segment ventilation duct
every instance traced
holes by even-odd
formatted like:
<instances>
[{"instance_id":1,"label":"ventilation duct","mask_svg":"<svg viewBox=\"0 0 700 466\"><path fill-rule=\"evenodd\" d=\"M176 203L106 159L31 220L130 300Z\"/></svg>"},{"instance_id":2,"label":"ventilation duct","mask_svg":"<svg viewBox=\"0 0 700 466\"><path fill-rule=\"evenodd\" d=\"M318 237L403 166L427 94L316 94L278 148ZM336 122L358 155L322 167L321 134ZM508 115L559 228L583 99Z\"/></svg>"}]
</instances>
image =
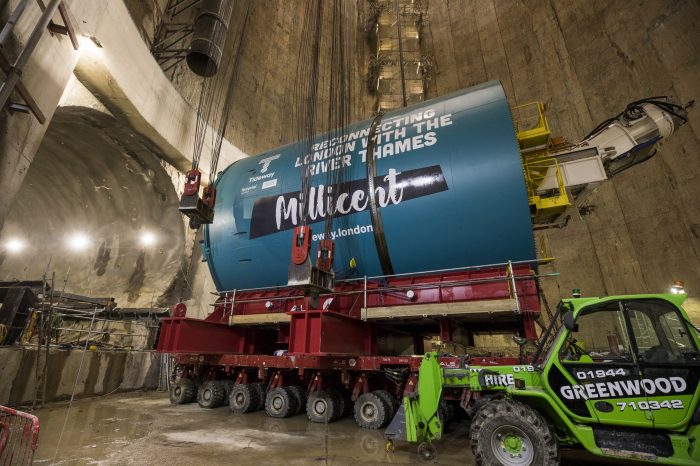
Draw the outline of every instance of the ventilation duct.
<instances>
[{"instance_id":1,"label":"ventilation duct","mask_svg":"<svg viewBox=\"0 0 700 466\"><path fill-rule=\"evenodd\" d=\"M217 74L228 33L228 29L233 8L234 0L202 0L200 11L195 19L194 30L189 51L186 58L189 68L199 76L210 77Z\"/></svg>"}]
</instances>

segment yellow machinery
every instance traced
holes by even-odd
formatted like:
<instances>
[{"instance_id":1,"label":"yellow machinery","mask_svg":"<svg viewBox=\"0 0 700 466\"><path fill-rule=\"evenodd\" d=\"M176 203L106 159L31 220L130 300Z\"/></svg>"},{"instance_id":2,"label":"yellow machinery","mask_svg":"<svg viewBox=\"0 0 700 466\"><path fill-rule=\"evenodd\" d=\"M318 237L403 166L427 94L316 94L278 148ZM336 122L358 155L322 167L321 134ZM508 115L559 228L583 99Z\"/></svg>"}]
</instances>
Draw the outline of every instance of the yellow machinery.
<instances>
[{"instance_id":1,"label":"yellow machinery","mask_svg":"<svg viewBox=\"0 0 700 466\"><path fill-rule=\"evenodd\" d=\"M529 203L533 222L541 227L560 226L557 219L565 214L587 190L599 183L631 167L650 159L656 153L656 146L659 141L687 122L687 109L692 103L682 106L672 103L669 97L653 97L632 102L619 114L602 122L578 144L560 144L552 139L543 104L536 101L513 108L515 127L529 199Z\"/></svg>"},{"instance_id":2,"label":"yellow machinery","mask_svg":"<svg viewBox=\"0 0 700 466\"><path fill-rule=\"evenodd\" d=\"M560 214L567 210L571 204L558 162L555 158L550 156L551 138L551 132L544 111L544 104L537 102L514 107L516 133L519 146L528 193L530 209L534 219ZM546 177L556 176L555 188L544 191L540 189Z\"/></svg>"}]
</instances>

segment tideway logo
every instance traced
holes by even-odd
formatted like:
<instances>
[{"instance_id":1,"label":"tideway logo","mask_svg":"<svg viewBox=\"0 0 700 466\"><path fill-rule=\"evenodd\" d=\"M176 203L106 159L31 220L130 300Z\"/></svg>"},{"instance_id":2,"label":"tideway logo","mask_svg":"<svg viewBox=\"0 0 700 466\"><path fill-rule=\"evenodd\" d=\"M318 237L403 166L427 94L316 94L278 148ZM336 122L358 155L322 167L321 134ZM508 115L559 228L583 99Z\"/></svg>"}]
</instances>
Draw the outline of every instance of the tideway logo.
<instances>
[{"instance_id":1,"label":"tideway logo","mask_svg":"<svg viewBox=\"0 0 700 466\"><path fill-rule=\"evenodd\" d=\"M266 173L272 161L276 160L280 158L281 154L276 154L276 155L268 157L261 159L258 163L262 165L262 167L260 171L260 173Z\"/></svg>"},{"instance_id":2,"label":"tideway logo","mask_svg":"<svg viewBox=\"0 0 700 466\"><path fill-rule=\"evenodd\" d=\"M329 216L339 217L368 210L370 199L367 192L368 184L366 178L332 186L319 185L310 189L308 203L304 203L300 198L300 191L256 199L252 212L250 234L251 239L291 229L300 223L301 217L305 213L311 224L322 220ZM449 190L440 165L400 172L390 168L387 175L375 177L374 181L375 187L374 194L375 200L380 208L396 205L409 200Z\"/></svg>"},{"instance_id":3,"label":"tideway logo","mask_svg":"<svg viewBox=\"0 0 700 466\"><path fill-rule=\"evenodd\" d=\"M270 164L275 160L280 158L281 154L277 154L272 156L261 159L258 164L263 166L260 170L260 175L248 178L250 183L255 183L259 181L268 180L263 183L263 189L276 185L276 178L274 181L275 172L266 173L270 167Z\"/></svg>"}]
</instances>

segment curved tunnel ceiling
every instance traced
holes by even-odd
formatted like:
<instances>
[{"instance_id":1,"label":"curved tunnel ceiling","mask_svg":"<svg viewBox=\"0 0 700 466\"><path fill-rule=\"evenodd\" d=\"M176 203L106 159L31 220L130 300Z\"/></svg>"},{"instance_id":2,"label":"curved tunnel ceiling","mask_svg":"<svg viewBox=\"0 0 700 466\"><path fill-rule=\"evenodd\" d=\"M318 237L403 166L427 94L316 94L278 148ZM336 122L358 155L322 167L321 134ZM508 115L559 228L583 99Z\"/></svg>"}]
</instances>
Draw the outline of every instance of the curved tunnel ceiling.
<instances>
[{"instance_id":1,"label":"curved tunnel ceiling","mask_svg":"<svg viewBox=\"0 0 700 466\"><path fill-rule=\"evenodd\" d=\"M107 114L87 107L60 107L56 112L7 219L2 235L3 239L20 238L27 246L17 253L0 255L0 280L38 280L47 269L49 274L56 272L56 289L60 290L67 274L66 292L99 297L115 297L120 307L145 307L168 304L178 296L173 296L176 279L182 269L185 247L184 225L178 210L178 197L170 177L156 153L150 149L145 140ZM73 249L81 239L89 239L82 251Z\"/></svg>"}]
</instances>

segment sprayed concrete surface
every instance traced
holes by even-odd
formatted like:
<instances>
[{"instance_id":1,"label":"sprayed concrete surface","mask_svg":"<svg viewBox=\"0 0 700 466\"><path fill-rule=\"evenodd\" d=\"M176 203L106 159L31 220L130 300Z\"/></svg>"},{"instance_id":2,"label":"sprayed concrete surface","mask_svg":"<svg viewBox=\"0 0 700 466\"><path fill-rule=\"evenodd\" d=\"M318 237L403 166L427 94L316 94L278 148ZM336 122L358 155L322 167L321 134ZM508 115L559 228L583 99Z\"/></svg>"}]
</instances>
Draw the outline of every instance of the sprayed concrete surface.
<instances>
[{"instance_id":1,"label":"sprayed concrete surface","mask_svg":"<svg viewBox=\"0 0 700 466\"><path fill-rule=\"evenodd\" d=\"M74 390L76 397L99 395L120 391L124 392L133 390L154 389L158 387L160 354L149 351L87 351L83 359L83 351L79 349L67 350L51 349L48 356L48 367L45 391L36 387L37 375L37 353L35 349L27 347L1 347L0 352L0 405L13 406L30 406L35 398L40 399L43 393L45 401L52 401L69 399ZM46 359L43 353L39 360L39 373L43 371ZM80 377L76 378L80 370Z\"/></svg>"},{"instance_id":2,"label":"sprayed concrete surface","mask_svg":"<svg viewBox=\"0 0 700 466\"><path fill-rule=\"evenodd\" d=\"M226 406L211 410L202 409L195 403L184 405L171 405L165 392L133 392L74 402L66 420L66 403L56 404L35 412L40 421L39 446L34 458L34 465L225 465L335 465L421 464L470 466L476 464L468 444L468 421L457 421L448 426L443 440L439 442L437 460L427 463L421 461L414 446L397 443L394 452L385 451L384 430L372 431L357 427L350 416L327 426L308 422L305 414L286 419L272 419L262 411L241 415L233 415ZM563 465L585 465L592 458L579 451L563 452Z\"/></svg>"}]
</instances>

